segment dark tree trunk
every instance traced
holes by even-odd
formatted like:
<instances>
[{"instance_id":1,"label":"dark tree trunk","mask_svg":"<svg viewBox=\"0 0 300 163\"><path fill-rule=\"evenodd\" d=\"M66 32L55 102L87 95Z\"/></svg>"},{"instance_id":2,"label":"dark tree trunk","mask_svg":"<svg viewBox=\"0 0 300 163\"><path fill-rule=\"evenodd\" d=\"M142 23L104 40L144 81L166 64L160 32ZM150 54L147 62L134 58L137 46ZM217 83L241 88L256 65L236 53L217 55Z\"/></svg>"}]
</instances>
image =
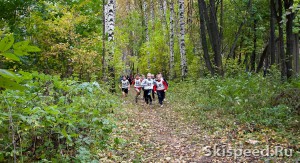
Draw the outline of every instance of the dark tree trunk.
<instances>
[{"instance_id":1,"label":"dark tree trunk","mask_svg":"<svg viewBox=\"0 0 300 163\"><path fill-rule=\"evenodd\" d=\"M257 67L256 72L257 73L260 71L263 66L265 59L267 56L269 49L269 42L265 47L262 54L261 55L260 60Z\"/></svg>"},{"instance_id":2,"label":"dark tree trunk","mask_svg":"<svg viewBox=\"0 0 300 163\"><path fill-rule=\"evenodd\" d=\"M257 29L256 31L257 24L257 20L255 19L254 19L253 30L254 35L253 38L253 49L251 57L251 71L254 72L255 72L256 54L257 46L257 31L256 33Z\"/></svg>"},{"instance_id":3,"label":"dark tree trunk","mask_svg":"<svg viewBox=\"0 0 300 163\"><path fill-rule=\"evenodd\" d=\"M223 76L222 62L221 49L221 43L219 31L217 19L216 15L217 15L215 4L215 0L210 0L210 20L212 28L211 27L212 32L214 48L214 59L216 66L218 74Z\"/></svg>"},{"instance_id":4,"label":"dark tree trunk","mask_svg":"<svg viewBox=\"0 0 300 163\"><path fill-rule=\"evenodd\" d=\"M270 51L271 61L271 65L275 64L275 47L276 49L275 40L275 19L274 21L275 15L274 0L270 0L270 43L269 41L270 47Z\"/></svg>"},{"instance_id":5,"label":"dark tree trunk","mask_svg":"<svg viewBox=\"0 0 300 163\"><path fill-rule=\"evenodd\" d=\"M292 62L293 56L294 43L293 45L293 33L292 28L293 30L293 24L294 14L291 12L290 14L286 15L287 20L286 25L286 61L287 77L289 80L292 76L293 74ZM290 6L294 5L293 4L293 0L284 0L284 4L286 12L287 11L289 11Z\"/></svg>"},{"instance_id":6,"label":"dark tree trunk","mask_svg":"<svg viewBox=\"0 0 300 163\"><path fill-rule=\"evenodd\" d=\"M220 45L223 52L223 35L224 21L224 17L223 19L224 13L224 5L223 0L220 0L220 44L222 45Z\"/></svg>"},{"instance_id":7,"label":"dark tree trunk","mask_svg":"<svg viewBox=\"0 0 300 163\"><path fill-rule=\"evenodd\" d=\"M204 0L199 0L199 6L200 4L203 10L204 19L206 24L210 42L214 53L214 63L216 67L216 71L219 75L223 76L222 64L222 60L220 42L220 38L218 25L216 17L215 2L215 0L210 0L210 3L209 12L206 4Z\"/></svg>"},{"instance_id":8,"label":"dark tree trunk","mask_svg":"<svg viewBox=\"0 0 300 163\"><path fill-rule=\"evenodd\" d=\"M299 64L299 35L295 34L294 37L295 35L294 44L294 48L295 46L294 50L294 54L295 58L294 56L294 60L295 66L294 64L295 70L296 75L299 75L299 67L300 69Z\"/></svg>"},{"instance_id":9,"label":"dark tree trunk","mask_svg":"<svg viewBox=\"0 0 300 163\"><path fill-rule=\"evenodd\" d=\"M212 75L214 75L214 69L210 60L209 52L208 50L208 46L206 38L206 33L205 24L204 15L203 11L204 11L201 1L200 3L201 0L198 0L198 4L200 19L200 29L202 45L203 51L203 55L205 62L206 66Z\"/></svg>"},{"instance_id":10,"label":"dark tree trunk","mask_svg":"<svg viewBox=\"0 0 300 163\"><path fill-rule=\"evenodd\" d=\"M279 34L279 39L278 37L279 43L279 52L280 60L281 72L281 76L282 80L285 80L286 76L286 67L285 60L284 43L284 31L282 25L281 25L283 13L283 7L282 0L276 0L277 5L278 7L276 11L277 23L279 30L278 28Z\"/></svg>"}]
</instances>

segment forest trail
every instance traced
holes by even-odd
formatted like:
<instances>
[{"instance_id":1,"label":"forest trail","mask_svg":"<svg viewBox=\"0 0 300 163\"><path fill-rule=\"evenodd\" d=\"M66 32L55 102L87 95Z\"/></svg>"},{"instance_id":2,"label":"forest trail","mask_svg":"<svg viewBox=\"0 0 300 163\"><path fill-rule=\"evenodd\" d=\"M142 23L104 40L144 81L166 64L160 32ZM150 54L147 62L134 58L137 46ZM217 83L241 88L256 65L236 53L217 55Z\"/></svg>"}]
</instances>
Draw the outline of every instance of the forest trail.
<instances>
[{"instance_id":1,"label":"forest trail","mask_svg":"<svg viewBox=\"0 0 300 163\"><path fill-rule=\"evenodd\" d=\"M125 160L132 161L136 160L137 161L150 162L148 161L161 162L180 162L184 161L191 162L191 161L196 162L205 159L201 155L203 145L201 143L206 138L196 124L189 124L177 113L172 110L172 104L167 101L162 109L158 103L157 98L151 106L145 105L144 101L141 98L136 105L134 102L133 91L131 91L131 94L123 105L124 111L127 116L127 120L120 124L125 127L123 132L131 133L123 138L127 140L129 138L131 142L128 146L129 155L123 155ZM117 154L122 156L122 153ZM127 128L126 125L130 125Z\"/></svg>"},{"instance_id":2,"label":"forest trail","mask_svg":"<svg viewBox=\"0 0 300 163\"><path fill-rule=\"evenodd\" d=\"M183 116L173 110L174 105L170 101L165 102L164 107L161 108L156 99L151 106L145 105L144 101L140 98L137 104L134 101L134 93L132 89L123 104L120 112L116 113L116 116L118 120L117 125L118 127L115 131L115 137L117 137L124 141L118 148L109 153L109 157L104 159L105 162L109 160L121 162L121 161L132 162L214 162L211 157L204 157L203 147L211 141L208 135L197 124L185 119Z\"/></svg>"}]
</instances>

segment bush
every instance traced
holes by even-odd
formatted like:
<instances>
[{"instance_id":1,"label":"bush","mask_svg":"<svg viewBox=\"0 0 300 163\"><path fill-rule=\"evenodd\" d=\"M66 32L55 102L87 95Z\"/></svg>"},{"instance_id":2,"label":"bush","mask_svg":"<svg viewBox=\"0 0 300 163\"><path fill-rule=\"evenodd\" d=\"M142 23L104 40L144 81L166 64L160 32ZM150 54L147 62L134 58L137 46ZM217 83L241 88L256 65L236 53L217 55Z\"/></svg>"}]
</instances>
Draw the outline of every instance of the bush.
<instances>
[{"instance_id":1,"label":"bush","mask_svg":"<svg viewBox=\"0 0 300 163\"><path fill-rule=\"evenodd\" d=\"M0 162L11 162L15 153L17 159L27 162L38 160L59 162L64 161L75 161L77 160L89 162L97 158L98 151L107 146L107 141L114 125L110 120L110 114L118 103L115 97L110 94L96 82L90 83L86 82L82 83L72 80L62 80L58 77L35 73L31 74L29 73L21 72L23 83L26 87L25 91L9 90L3 91L0 97L1 112L0 113Z\"/></svg>"},{"instance_id":2,"label":"bush","mask_svg":"<svg viewBox=\"0 0 300 163\"><path fill-rule=\"evenodd\" d=\"M300 89L298 88L292 88L284 90L283 90L278 94L274 95L272 102L273 106L277 106L281 104L287 105L300 115Z\"/></svg>"},{"instance_id":3,"label":"bush","mask_svg":"<svg viewBox=\"0 0 300 163\"><path fill-rule=\"evenodd\" d=\"M174 102L185 103L184 107L177 109L199 118L205 125L216 129L221 128L226 125L239 124L252 124L256 126L263 126L272 127L279 130L284 130L293 127L293 123L297 121L298 116L294 114L292 110L299 107L299 89L292 89L293 85L286 83L281 83L281 81L276 78L270 77L263 77L257 74L246 73L242 74L240 73L234 76L236 77L218 78L204 78L196 80L191 80L171 87L174 93L170 97ZM280 92L290 92L289 95L280 93L282 99L272 98ZM181 97L179 102L176 97ZM181 90L180 88L185 88Z\"/></svg>"}]
</instances>

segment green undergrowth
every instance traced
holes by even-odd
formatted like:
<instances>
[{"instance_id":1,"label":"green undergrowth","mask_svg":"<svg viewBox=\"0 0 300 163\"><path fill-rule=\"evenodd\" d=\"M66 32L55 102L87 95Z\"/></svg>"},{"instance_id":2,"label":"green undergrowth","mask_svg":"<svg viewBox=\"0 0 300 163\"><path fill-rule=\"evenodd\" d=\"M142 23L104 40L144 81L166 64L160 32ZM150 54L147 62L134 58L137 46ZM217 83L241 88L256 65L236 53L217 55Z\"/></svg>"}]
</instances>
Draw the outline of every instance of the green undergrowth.
<instances>
[{"instance_id":1,"label":"green undergrowth","mask_svg":"<svg viewBox=\"0 0 300 163\"><path fill-rule=\"evenodd\" d=\"M110 138L110 134L115 126L113 119L113 110L117 108L120 103L118 98L108 92L107 89L97 82L82 82L75 80L63 80L58 77L35 73L30 73L20 72L20 83L25 86L25 91L11 90L2 90L0 98L0 162L11 162L15 159L19 162L34 162L32 161L46 162L50 161L55 162L91 162L94 160L99 160L99 151L109 146L108 141Z\"/></svg>"},{"instance_id":2,"label":"green undergrowth","mask_svg":"<svg viewBox=\"0 0 300 163\"><path fill-rule=\"evenodd\" d=\"M233 132L244 135L257 133L261 134L265 131L273 131L278 135L283 135L290 138L289 143L300 146L298 139L300 135L300 116L299 111L300 101L299 97L300 83L299 79L290 82L282 83L279 78L265 77L255 74L242 74L235 77L219 78L203 78L177 83L170 83L170 89L167 96L174 104L175 109L198 121L200 125L211 133L226 131L231 132L231 136Z\"/></svg>"}]
</instances>

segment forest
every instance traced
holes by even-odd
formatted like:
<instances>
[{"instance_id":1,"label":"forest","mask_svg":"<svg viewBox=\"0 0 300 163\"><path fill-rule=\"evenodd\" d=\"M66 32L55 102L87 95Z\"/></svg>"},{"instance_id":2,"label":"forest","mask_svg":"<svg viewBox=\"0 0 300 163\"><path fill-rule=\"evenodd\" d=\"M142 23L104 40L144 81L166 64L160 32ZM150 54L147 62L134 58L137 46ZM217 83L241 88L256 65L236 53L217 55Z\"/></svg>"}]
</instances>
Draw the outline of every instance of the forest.
<instances>
[{"instance_id":1,"label":"forest","mask_svg":"<svg viewBox=\"0 0 300 163\"><path fill-rule=\"evenodd\" d=\"M238 162L300 162L300 0L50 0L0 0L0 162ZM147 73L161 74L167 85L164 89L164 105L159 106L160 94L153 90L153 104L147 106L137 88L130 83L128 97L120 86L120 77L127 76L132 80L138 75L147 77ZM216 149L222 153L214 153Z\"/></svg>"}]
</instances>

